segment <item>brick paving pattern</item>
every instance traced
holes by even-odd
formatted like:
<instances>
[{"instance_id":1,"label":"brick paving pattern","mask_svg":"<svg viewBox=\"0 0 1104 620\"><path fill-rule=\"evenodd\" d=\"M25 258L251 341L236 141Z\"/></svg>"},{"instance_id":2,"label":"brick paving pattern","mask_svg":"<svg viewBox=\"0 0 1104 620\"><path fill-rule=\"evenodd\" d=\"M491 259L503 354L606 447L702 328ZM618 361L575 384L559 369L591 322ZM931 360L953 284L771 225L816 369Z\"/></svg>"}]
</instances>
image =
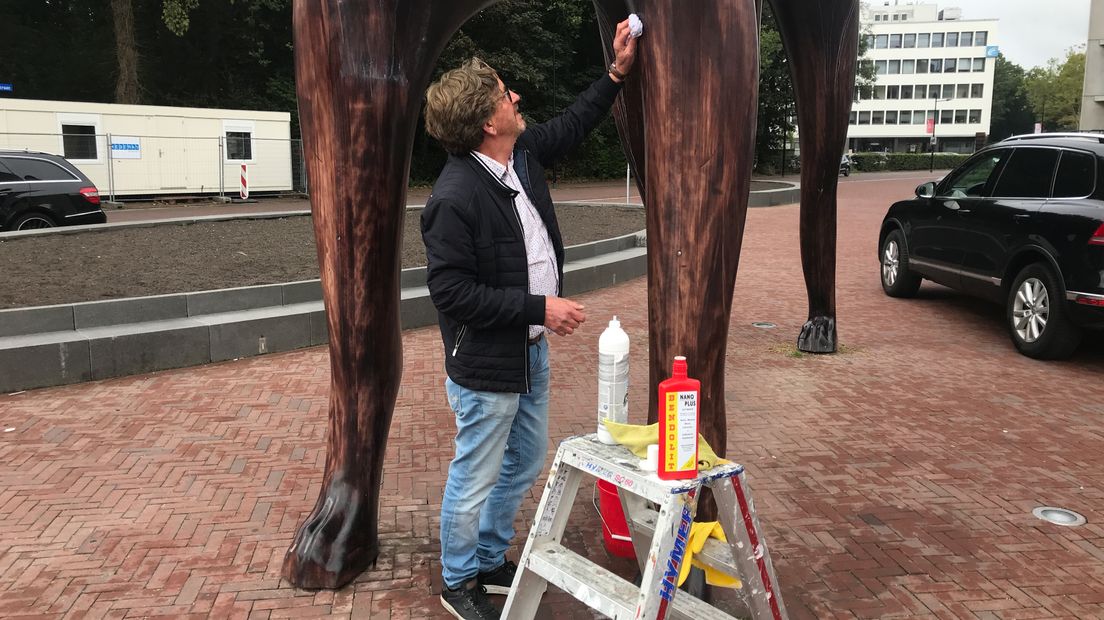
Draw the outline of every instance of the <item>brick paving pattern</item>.
<instances>
[{"instance_id":1,"label":"brick paving pattern","mask_svg":"<svg viewBox=\"0 0 1104 620\"><path fill-rule=\"evenodd\" d=\"M796 206L750 210L728 344L729 456L745 464L788 609L794 618L1100 618L1104 616L1104 352L1098 337L1068 362L1042 363L1017 355L1005 334L1002 310L927 283L915 301L884 297L877 278L876 234L888 201L908 194L921 176L860 174L841 184L838 302L842 352L834 356L796 356L793 343L807 312L799 260ZM301 592L280 581L279 567L295 529L317 498L322 474L329 370L325 348L0 397L0 507L0 615L6 617L439 618L438 510L454 430L443 392L442 353L435 328L404 332L404 375L392 426L379 516L383 549L376 567L340 591ZM640 360L646 349L645 279L582 296L590 320L576 336L553 339L552 449L565 436L593 431L596 341L609 315L619 315ZM604 554L597 516L583 491L567 544L625 574L632 566ZM1069 507L1088 517L1084 527L1066 529L1034 519L1031 509L1042 504ZM591 618L591 612L553 588L540 615L545 618ZM539 487L524 504L518 527L521 541L539 498ZM635 362L631 385L646 386L646 364ZM777 330L756 329L753 321L774 321ZM633 403L647 402L638 386Z\"/></svg>"}]
</instances>

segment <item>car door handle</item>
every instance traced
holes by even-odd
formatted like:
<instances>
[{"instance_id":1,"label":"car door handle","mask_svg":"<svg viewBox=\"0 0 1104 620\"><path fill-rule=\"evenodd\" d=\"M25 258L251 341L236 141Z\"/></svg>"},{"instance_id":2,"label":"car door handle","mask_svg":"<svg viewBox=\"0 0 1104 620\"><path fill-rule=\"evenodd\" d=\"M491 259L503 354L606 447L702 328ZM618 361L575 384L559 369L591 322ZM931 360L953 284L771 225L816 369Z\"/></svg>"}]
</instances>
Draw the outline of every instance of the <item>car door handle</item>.
<instances>
[{"instance_id":1,"label":"car door handle","mask_svg":"<svg viewBox=\"0 0 1104 620\"><path fill-rule=\"evenodd\" d=\"M1030 220L1032 216L1029 214L1018 213L1013 215L1013 219L1018 223L1022 223L1026 222Z\"/></svg>"}]
</instances>

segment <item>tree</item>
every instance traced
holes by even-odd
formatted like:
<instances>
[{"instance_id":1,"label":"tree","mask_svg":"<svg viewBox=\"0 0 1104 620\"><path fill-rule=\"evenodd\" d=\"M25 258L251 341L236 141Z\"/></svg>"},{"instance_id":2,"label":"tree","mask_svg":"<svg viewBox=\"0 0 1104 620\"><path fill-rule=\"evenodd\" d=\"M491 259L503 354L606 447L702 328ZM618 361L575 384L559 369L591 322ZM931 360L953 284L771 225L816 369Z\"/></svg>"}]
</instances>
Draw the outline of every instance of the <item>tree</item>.
<instances>
[{"instance_id":1,"label":"tree","mask_svg":"<svg viewBox=\"0 0 1104 620\"><path fill-rule=\"evenodd\" d=\"M135 104L140 103L140 89L138 69L138 54L134 28L134 16L132 0L111 0L111 8L115 39L115 48L117 64L117 72L115 92L115 103L126 104Z\"/></svg>"},{"instance_id":2,"label":"tree","mask_svg":"<svg viewBox=\"0 0 1104 620\"><path fill-rule=\"evenodd\" d=\"M1033 111L1046 131L1076 130L1078 126L1085 64L1085 52L1071 47L1062 61L1052 57L1045 67L1036 67L1027 72L1024 81L1027 95Z\"/></svg>"},{"instance_id":3,"label":"tree","mask_svg":"<svg viewBox=\"0 0 1104 620\"><path fill-rule=\"evenodd\" d=\"M1001 54L996 58L992 99L992 107L989 138L991 142L999 141L1013 135L1028 133L1032 130L1033 117L1025 88L1025 70L1020 66L1008 60Z\"/></svg>"}]
</instances>

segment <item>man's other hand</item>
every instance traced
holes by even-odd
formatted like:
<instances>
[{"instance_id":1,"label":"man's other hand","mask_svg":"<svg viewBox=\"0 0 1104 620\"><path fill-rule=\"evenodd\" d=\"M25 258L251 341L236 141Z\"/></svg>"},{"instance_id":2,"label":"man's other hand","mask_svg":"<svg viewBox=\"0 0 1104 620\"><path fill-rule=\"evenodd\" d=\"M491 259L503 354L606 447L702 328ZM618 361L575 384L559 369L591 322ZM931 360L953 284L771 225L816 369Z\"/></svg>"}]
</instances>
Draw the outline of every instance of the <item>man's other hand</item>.
<instances>
[{"instance_id":1,"label":"man's other hand","mask_svg":"<svg viewBox=\"0 0 1104 620\"><path fill-rule=\"evenodd\" d=\"M545 321L544 326L558 335L563 336L572 334L585 320L584 306L569 299L552 296L547 296L545 302Z\"/></svg>"},{"instance_id":2,"label":"man's other hand","mask_svg":"<svg viewBox=\"0 0 1104 620\"><path fill-rule=\"evenodd\" d=\"M618 23L616 29L613 42L614 59L614 63L620 73L627 75L631 72L635 59L637 48L637 38L631 37L628 19Z\"/></svg>"}]
</instances>

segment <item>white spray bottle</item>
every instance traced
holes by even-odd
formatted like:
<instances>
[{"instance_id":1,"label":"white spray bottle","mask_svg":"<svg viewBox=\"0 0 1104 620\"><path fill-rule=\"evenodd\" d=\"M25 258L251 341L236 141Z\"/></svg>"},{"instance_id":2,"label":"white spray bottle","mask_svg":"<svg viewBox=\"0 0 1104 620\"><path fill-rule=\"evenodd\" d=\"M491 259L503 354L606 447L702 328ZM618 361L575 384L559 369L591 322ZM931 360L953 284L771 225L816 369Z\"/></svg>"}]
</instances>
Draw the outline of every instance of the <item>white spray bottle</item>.
<instances>
[{"instance_id":1,"label":"white spray bottle","mask_svg":"<svg viewBox=\"0 0 1104 620\"><path fill-rule=\"evenodd\" d=\"M605 428L601 420L606 419L621 423L628 423L628 384L630 343L627 335L621 328L620 323L615 315L599 338L598 349L598 424L597 433L600 441L611 445L616 443Z\"/></svg>"}]
</instances>

